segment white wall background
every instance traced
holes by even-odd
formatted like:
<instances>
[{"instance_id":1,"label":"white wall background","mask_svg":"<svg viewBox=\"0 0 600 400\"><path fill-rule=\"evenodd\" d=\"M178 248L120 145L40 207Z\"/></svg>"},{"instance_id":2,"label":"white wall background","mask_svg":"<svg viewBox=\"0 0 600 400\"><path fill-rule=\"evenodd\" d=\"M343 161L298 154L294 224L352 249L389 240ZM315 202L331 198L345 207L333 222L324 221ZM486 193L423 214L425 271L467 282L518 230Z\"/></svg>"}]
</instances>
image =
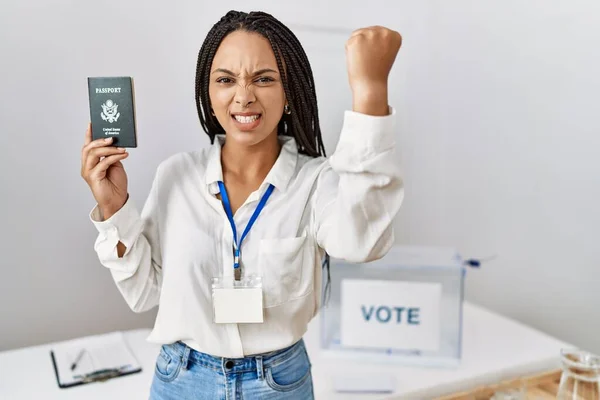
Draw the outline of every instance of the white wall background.
<instances>
[{"instance_id":1,"label":"white wall background","mask_svg":"<svg viewBox=\"0 0 600 400\"><path fill-rule=\"evenodd\" d=\"M194 76L197 53L210 26L230 9L269 11L296 30L310 58L317 83L321 117L328 153L335 149L344 109L351 106L345 68L344 42L352 29L377 23L401 31L405 41L391 77L391 102L398 110L398 139L406 173L406 202L397 221L398 243L452 245L468 257L498 256L479 270L468 272L467 298L534 326L564 340L600 353L600 212L597 207L600 190L600 137L598 130L600 79L600 4L596 1L418 1L309 1L298 3L267 1L228 1L227 8L208 1L43 1L4 0L0 8L0 141L0 222L0 271L0 350L113 330L153 325L154 311L139 315L130 312L93 250L96 232L87 218L94 201L80 174L80 152L89 115L86 76L132 75L135 79L140 147L126 160L132 200L142 206L158 162L174 153L209 145L199 125L194 104ZM298 25L339 28L343 33L310 31Z\"/></svg>"}]
</instances>

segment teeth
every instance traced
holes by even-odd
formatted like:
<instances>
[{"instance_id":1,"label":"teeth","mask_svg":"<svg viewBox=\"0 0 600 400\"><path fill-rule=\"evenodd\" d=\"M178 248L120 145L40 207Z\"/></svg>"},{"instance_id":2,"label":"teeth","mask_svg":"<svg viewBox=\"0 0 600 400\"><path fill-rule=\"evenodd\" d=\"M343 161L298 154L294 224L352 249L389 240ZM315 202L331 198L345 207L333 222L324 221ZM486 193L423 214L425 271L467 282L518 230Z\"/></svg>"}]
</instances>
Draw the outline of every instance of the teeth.
<instances>
[{"instance_id":1,"label":"teeth","mask_svg":"<svg viewBox=\"0 0 600 400\"><path fill-rule=\"evenodd\" d=\"M259 118L259 115L245 116L235 115L235 119L239 122L244 123L249 123L253 122Z\"/></svg>"}]
</instances>

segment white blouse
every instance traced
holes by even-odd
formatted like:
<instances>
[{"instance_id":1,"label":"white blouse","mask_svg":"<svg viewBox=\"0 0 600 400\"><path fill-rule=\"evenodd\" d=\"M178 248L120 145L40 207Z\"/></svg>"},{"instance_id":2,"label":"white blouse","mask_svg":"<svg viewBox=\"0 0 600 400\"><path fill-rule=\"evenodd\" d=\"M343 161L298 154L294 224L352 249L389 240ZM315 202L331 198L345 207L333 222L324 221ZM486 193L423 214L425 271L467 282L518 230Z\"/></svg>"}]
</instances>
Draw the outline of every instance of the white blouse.
<instances>
[{"instance_id":1,"label":"white blouse","mask_svg":"<svg viewBox=\"0 0 600 400\"><path fill-rule=\"evenodd\" d=\"M158 315L148 341L163 344L180 340L196 350L216 356L233 358L285 348L300 339L320 307L323 258L326 250L331 257L356 262L365 262L383 257L394 243L392 223L402 203L404 190L398 157L395 152L394 109L390 107L389 116L372 116L350 111L345 111L343 127L335 153L328 158L313 158L298 153L295 139L279 135L282 146L280 155L259 189L251 194L233 217L240 236L269 183L276 187L242 245L240 263L244 274L259 274L263 281L264 322L255 324L214 324L211 284L213 277L233 276L233 233L223 205L216 196L222 176L220 157L224 135L219 135L212 146L206 149L175 154L162 162L157 169L150 192L141 213L131 199L115 214L103 222L97 205L89 215L99 234L94 245L101 264L108 268L125 300L134 312L144 312L158 305ZM127 248L123 258L118 258L116 246L120 240Z\"/></svg>"}]
</instances>

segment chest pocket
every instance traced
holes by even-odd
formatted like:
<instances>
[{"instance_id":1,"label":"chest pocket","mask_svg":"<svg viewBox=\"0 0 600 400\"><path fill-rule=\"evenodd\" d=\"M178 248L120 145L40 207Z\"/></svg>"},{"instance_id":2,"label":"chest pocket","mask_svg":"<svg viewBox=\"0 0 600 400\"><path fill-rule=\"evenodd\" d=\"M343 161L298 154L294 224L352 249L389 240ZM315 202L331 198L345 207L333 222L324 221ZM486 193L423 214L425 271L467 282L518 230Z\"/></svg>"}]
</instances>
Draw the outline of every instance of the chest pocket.
<instances>
[{"instance_id":1,"label":"chest pocket","mask_svg":"<svg viewBox=\"0 0 600 400\"><path fill-rule=\"evenodd\" d=\"M261 239L259 249L258 258L263 280L264 308L273 307L310 293L313 289L313 265L314 255L311 249L314 247L311 242L311 238L307 236L305 231L304 236L288 238Z\"/></svg>"}]
</instances>

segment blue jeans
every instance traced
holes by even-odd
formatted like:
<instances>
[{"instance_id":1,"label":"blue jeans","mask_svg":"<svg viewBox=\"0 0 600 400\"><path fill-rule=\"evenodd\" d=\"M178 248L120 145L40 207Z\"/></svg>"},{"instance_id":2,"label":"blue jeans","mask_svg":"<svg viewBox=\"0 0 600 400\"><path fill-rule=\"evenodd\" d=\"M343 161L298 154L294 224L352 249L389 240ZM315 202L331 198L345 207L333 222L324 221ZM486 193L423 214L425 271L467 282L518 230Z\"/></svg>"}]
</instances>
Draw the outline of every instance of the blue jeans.
<instances>
[{"instance_id":1,"label":"blue jeans","mask_svg":"<svg viewBox=\"0 0 600 400\"><path fill-rule=\"evenodd\" d=\"M188 399L201 400L251 400L255 399L266 400L290 399L297 400L313 400L314 396L310 362L302 339L293 345L285 349L263 354L231 359L213 356L199 352L180 342L162 346L156 362L155 371L150 393L150 400L184 400Z\"/></svg>"}]
</instances>

